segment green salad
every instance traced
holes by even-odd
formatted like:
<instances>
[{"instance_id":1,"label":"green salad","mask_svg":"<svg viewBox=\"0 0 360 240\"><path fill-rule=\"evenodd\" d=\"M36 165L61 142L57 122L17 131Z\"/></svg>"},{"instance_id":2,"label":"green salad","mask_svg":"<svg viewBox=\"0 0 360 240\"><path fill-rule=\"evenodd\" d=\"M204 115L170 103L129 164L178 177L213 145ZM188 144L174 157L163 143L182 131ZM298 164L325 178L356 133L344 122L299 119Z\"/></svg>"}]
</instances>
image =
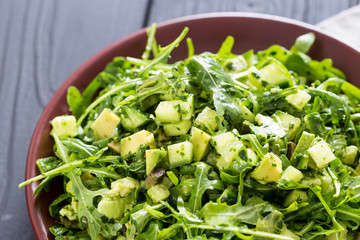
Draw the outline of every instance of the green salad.
<instances>
[{"instance_id":1,"label":"green salad","mask_svg":"<svg viewBox=\"0 0 360 240\"><path fill-rule=\"evenodd\" d=\"M360 211L360 171L359 158L360 110L360 90L345 80L344 74L332 65L332 59L314 60L306 54L315 40L315 34L309 33L298 37L290 50L276 44L257 52L250 50L241 54L233 54L234 37L227 37L216 53L206 52L196 55L191 39L187 39L188 59L174 63L168 63L172 51L186 36L188 27L174 41L165 47L158 46L155 36L156 25L149 27L147 45L141 58L117 57L94 79L82 93L74 86L68 88L67 102L72 115L58 116L51 121L54 143L54 156L38 159L37 164L41 174L20 184L19 187L42 179L34 194L49 190L51 180L56 177L62 179L64 188L49 208L50 215L58 222L49 229L56 239L195 239L199 240L210 239L325 239L330 240L359 239Z\"/></svg>"}]
</instances>

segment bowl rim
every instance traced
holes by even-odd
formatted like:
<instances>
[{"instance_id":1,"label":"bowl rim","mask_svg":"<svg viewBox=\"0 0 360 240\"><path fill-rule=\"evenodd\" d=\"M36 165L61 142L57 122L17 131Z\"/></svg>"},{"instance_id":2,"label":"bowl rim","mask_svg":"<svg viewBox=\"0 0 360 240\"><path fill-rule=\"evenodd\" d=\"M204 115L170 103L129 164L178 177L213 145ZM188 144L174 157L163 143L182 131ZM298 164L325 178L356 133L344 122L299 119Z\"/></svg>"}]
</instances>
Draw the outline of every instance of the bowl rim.
<instances>
[{"instance_id":1,"label":"bowl rim","mask_svg":"<svg viewBox=\"0 0 360 240\"><path fill-rule=\"evenodd\" d=\"M27 157L25 171L25 179L33 178L32 171L34 162L30 160L37 154L37 147L40 141L40 135L45 125L50 123L41 120L50 113L51 108L60 98L60 93L67 90L67 86L72 82L80 75L87 71L90 67L100 61L101 57L110 53L114 49L123 44L131 39L137 38L146 33L147 26L128 35L117 40L96 53L82 64L71 74L67 78L56 91L47 104L38 120L30 141ZM245 12L213 12L209 13L204 13L185 16L167 20L157 23L157 29L169 27L183 23L197 21L201 21L207 19L220 19L225 18L248 19L257 19L275 22L279 22L283 24L294 25L319 34L324 35L328 38L332 39L342 46L360 54L360 48L356 46L352 43L338 36L320 28L314 25L290 18L269 14ZM37 223L41 221L34 207L36 197L32 197L36 187L34 182L24 187L28 214L34 233L37 239L42 239L43 235L37 230L39 229Z\"/></svg>"}]
</instances>

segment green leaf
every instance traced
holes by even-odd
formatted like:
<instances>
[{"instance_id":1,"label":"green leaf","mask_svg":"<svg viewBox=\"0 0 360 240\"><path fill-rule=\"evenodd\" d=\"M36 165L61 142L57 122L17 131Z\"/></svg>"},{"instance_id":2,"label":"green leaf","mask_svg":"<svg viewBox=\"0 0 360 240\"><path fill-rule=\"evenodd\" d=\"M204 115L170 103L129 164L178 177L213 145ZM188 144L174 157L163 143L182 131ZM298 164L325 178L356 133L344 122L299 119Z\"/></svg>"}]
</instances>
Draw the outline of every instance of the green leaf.
<instances>
[{"instance_id":1,"label":"green leaf","mask_svg":"<svg viewBox=\"0 0 360 240\"><path fill-rule=\"evenodd\" d=\"M202 89L207 92L212 92L214 104L216 109L217 113L221 115L228 114L230 117L233 123L239 123L241 119L240 118L241 110L239 104L235 101L234 94L234 84L230 76L226 73L218 62L212 57L207 54L203 54L201 55L195 56L189 59L187 66L189 70L193 77L193 81Z\"/></svg>"},{"instance_id":2,"label":"green leaf","mask_svg":"<svg viewBox=\"0 0 360 240\"><path fill-rule=\"evenodd\" d=\"M58 218L60 216L59 213L59 212L61 209L65 204L60 204L64 201L67 200L72 197L70 193L64 193L66 194L62 194L55 199L51 204L49 207L49 211L50 215L54 218Z\"/></svg>"},{"instance_id":3,"label":"green leaf","mask_svg":"<svg viewBox=\"0 0 360 240\"><path fill-rule=\"evenodd\" d=\"M215 180L209 180L207 176L208 173L211 167L211 166L208 165L202 162L198 162L194 164L196 168L195 173L195 179L192 179L193 183L193 189L194 189L191 195L188 203L188 207L190 211L194 213L200 210L202 206L202 197L206 190L211 190L215 189L222 190L224 189L223 183L221 181Z\"/></svg>"}]
</instances>

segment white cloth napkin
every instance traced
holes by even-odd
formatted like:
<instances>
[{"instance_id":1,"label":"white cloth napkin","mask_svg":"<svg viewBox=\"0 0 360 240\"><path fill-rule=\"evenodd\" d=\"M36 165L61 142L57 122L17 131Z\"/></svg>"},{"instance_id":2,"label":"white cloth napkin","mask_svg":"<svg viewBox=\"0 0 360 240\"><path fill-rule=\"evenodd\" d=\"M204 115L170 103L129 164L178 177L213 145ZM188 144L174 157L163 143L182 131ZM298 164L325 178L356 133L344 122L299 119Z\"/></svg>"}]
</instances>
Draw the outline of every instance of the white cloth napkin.
<instances>
[{"instance_id":1,"label":"white cloth napkin","mask_svg":"<svg viewBox=\"0 0 360 240\"><path fill-rule=\"evenodd\" d=\"M336 35L340 38L344 39L349 42L360 48L360 5L353 7L344 11L317 24L317 26L327 31Z\"/></svg>"}]
</instances>

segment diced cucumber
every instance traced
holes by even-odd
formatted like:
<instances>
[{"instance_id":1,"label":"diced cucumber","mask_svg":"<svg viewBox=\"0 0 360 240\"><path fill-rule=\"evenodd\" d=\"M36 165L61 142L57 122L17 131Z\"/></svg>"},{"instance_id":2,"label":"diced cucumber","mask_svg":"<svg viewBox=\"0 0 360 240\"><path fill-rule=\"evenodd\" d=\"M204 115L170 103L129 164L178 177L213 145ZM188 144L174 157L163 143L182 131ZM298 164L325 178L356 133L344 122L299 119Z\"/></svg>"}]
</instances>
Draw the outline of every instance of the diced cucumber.
<instances>
[{"instance_id":1,"label":"diced cucumber","mask_svg":"<svg viewBox=\"0 0 360 240\"><path fill-rule=\"evenodd\" d=\"M106 197L111 198L125 197L127 196L134 191L135 191L135 189L140 187L139 181L131 177L126 177L115 181L111 183L111 190L108 191L105 195Z\"/></svg>"},{"instance_id":2,"label":"diced cucumber","mask_svg":"<svg viewBox=\"0 0 360 240\"><path fill-rule=\"evenodd\" d=\"M113 141L107 144L110 149L117 153L120 153L121 145L120 141L115 143Z\"/></svg>"},{"instance_id":3,"label":"diced cucumber","mask_svg":"<svg viewBox=\"0 0 360 240\"><path fill-rule=\"evenodd\" d=\"M247 71L248 71L248 77L251 84L258 89L262 89L263 87L261 82L261 78L262 74L261 73L255 66L251 66Z\"/></svg>"},{"instance_id":4,"label":"diced cucumber","mask_svg":"<svg viewBox=\"0 0 360 240\"><path fill-rule=\"evenodd\" d=\"M325 167L325 166L336 158L332 151L328 145L324 140L320 140L320 141L307 150L314 161L316 165L318 168L322 168Z\"/></svg>"},{"instance_id":5,"label":"diced cucumber","mask_svg":"<svg viewBox=\"0 0 360 240\"><path fill-rule=\"evenodd\" d=\"M205 132L195 127L192 127L191 136L190 140L189 141L193 144L194 152L194 160L197 161L201 161L208 152L209 152L210 148L210 142L211 136Z\"/></svg>"},{"instance_id":6,"label":"diced cucumber","mask_svg":"<svg viewBox=\"0 0 360 240\"><path fill-rule=\"evenodd\" d=\"M193 147L192 143L191 143L187 141L181 143L173 144L168 146L168 155L170 168L173 168L181 166L187 164L191 163L193 160Z\"/></svg>"},{"instance_id":7,"label":"diced cucumber","mask_svg":"<svg viewBox=\"0 0 360 240\"><path fill-rule=\"evenodd\" d=\"M271 182L278 182L282 174L282 164L281 160L274 154L272 153L268 153L263 156L263 157L258 167L256 167L254 171L251 173L251 177L258 181L259 182L265 184Z\"/></svg>"},{"instance_id":8,"label":"diced cucumber","mask_svg":"<svg viewBox=\"0 0 360 240\"><path fill-rule=\"evenodd\" d=\"M163 184L159 184L152 186L147 192L147 193L154 203L158 203L158 202L166 199L170 196L170 192L167 187Z\"/></svg>"},{"instance_id":9,"label":"diced cucumber","mask_svg":"<svg viewBox=\"0 0 360 240\"><path fill-rule=\"evenodd\" d=\"M287 102L299 110L302 110L305 105L310 101L311 97L312 96L305 91L303 90L298 90L298 92L294 94L288 95L286 98Z\"/></svg>"},{"instance_id":10,"label":"diced cucumber","mask_svg":"<svg viewBox=\"0 0 360 240\"><path fill-rule=\"evenodd\" d=\"M281 177L281 179L286 179L291 180L297 182L301 181L301 180L303 177L303 175L301 171L300 171L296 168L290 165L290 166L286 168Z\"/></svg>"},{"instance_id":11,"label":"diced cucumber","mask_svg":"<svg viewBox=\"0 0 360 240\"><path fill-rule=\"evenodd\" d=\"M308 197L306 192L304 191L297 190L293 190L285 197L283 206L286 207L290 206L293 202L297 201L298 203L305 202L308 200Z\"/></svg>"},{"instance_id":12,"label":"diced cucumber","mask_svg":"<svg viewBox=\"0 0 360 240\"><path fill-rule=\"evenodd\" d=\"M345 153L343 158L342 161L345 164L349 165L353 165L355 161L356 157L358 153L358 147L353 145L349 146L348 145L345 149Z\"/></svg>"},{"instance_id":13,"label":"diced cucumber","mask_svg":"<svg viewBox=\"0 0 360 240\"><path fill-rule=\"evenodd\" d=\"M52 127L53 129L52 130L59 138L72 137L76 136L78 134L78 130L76 124L76 118L73 116L57 116L59 117L55 117L51 122Z\"/></svg>"},{"instance_id":14,"label":"diced cucumber","mask_svg":"<svg viewBox=\"0 0 360 240\"><path fill-rule=\"evenodd\" d=\"M180 121L181 121L181 114L180 103L183 101L178 100L175 100L171 101L162 101L160 102L155 110L155 114L158 121L166 123L176 123Z\"/></svg>"},{"instance_id":15,"label":"diced cucumber","mask_svg":"<svg viewBox=\"0 0 360 240\"><path fill-rule=\"evenodd\" d=\"M156 148L156 145L154 136L151 132L144 130L142 130L128 137L121 139L121 147L120 152L122 157L125 157L126 155L136 153L140 146L143 145L147 145L152 149Z\"/></svg>"},{"instance_id":16,"label":"diced cucumber","mask_svg":"<svg viewBox=\"0 0 360 240\"><path fill-rule=\"evenodd\" d=\"M166 161L167 155L167 154L166 150L162 149L148 149L150 150L146 150L145 156L146 160L146 175L149 175L150 172L160 164Z\"/></svg>"},{"instance_id":17,"label":"diced cucumber","mask_svg":"<svg viewBox=\"0 0 360 240\"><path fill-rule=\"evenodd\" d=\"M217 152L218 153L224 158L223 160L228 163L229 166L233 160L238 154L241 149L244 145L232 132L227 132L212 137L212 143L214 146ZM221 164L224 165L225 167L225 164Z\"/></svg>"},{"instance_id":18,"label":"diced cucumber","mask_svg":"<svg viewBox=\"0 0 360 240\"><path fill-rule=\"evenodd\" d=\"M120 122L120 118L114 113L109 110L110 109L105 108L93 123L90 128L94 131L94 133L97 139L102 139L110 137L117 126Z\"/></svg>"},{"instance_id":19,"label":"diced cucumber","mask_svg":"<svg viewBox=\"0 0 360 240\"><path fill-rule=\"evenodd\" d=\"M265 116L261 114L257 114L255 118L255 120L258 124L259 125L263 127L262 129L259 129L259 131L263 130L266 135L274 134L274 135L279 137L283 137L287 134L284 127L283 127L277 122L272 118L268 116Z\"/></svg>"},{"instance_id":20,"label":"diced cucumber","mask_svg":"<svg viewBox=\"0 0 360 240\"><path fill-rule=\"evenodd\" d=\"M266 65L262 68L260 70L262 78L262 80L268 82L271 87L274 86L287 87L292 85L292 78L286 67L284 66L279 62L274 59L271 59L271 63L270 63Z\"/></svg>"},{"instance_id":21,"label":"diced cucumber","mask_svg":"<svg viewBox=\"0 0 360 240\"><path fill-rule=\"evenodd\" d=\"M129 107L124 106L124 107L121 108L121 124L125 129L129 131L134 132L141 126L148 122L150 119L149 117L137 110Z\"/></svg>"},{"instance_id":22,"label":"diced cucumber","mask_svg":"<svg viewBox=\"0 0 360 240\"><path fill-rule=\"evenodd\" d=\"M184 120L177 123L168 124L164 124L163 127L164 130L166 135L169 136L179 136L187 134L187 133L190 129L192 124L192 121L190 120Z\"/></svg>"},{"instance_id":23,"label":"diced cucumber","mask_svg":"<svg viewBox=\"0 0 360 240\"><path fill-rule=\"evenodd\" d=\"M218 126L216 118L217 118L218 116L221 122L223 119L223 117L219 117L217 114L216 111L213 110L208 107L205 107L201 113L199 113L194 122L196 126L202 126L206 129L208 126L212 131L216 131Z\"/></svg>"},{"instance_id":24,"label":"diced cucumber","mask_svg":"<svg viewBox=\"0 0 360 240\"><path fill-rule=\"evenodd\" d=\"M190 120L192 117L194 113L194 98L192 94L187 100L185 103L185 101L181 101L180 105L181 117L182 120Z\"/></svg>"},{"instance_id":25,"label":"diced cucumber","mask_svg":"<svg viewBox=\"0 0 360 240\"><path fill-rule=\"evenodd\" d=\"M292 140L295 137L299 130L301 125L301 120L285 112L278 111L272 116L280 125L281 126L286 129L287 133L288 140Z\"/></svg>"}]
</instances>

